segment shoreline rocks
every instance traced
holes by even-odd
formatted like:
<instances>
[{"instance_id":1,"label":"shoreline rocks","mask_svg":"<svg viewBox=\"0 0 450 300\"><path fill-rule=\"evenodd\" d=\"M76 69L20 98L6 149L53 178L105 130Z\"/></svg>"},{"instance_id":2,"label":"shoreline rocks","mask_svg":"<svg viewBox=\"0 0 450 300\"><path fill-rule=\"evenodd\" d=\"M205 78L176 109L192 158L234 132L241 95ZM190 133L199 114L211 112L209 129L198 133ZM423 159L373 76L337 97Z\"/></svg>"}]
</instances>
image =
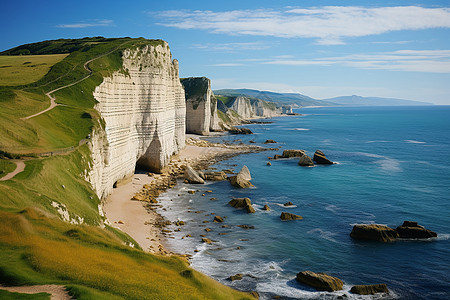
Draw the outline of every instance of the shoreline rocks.
<instances>
[{"instance_id":1,"label":"shoreline rocks","mask_svg":"<svg viewBox=\"0 0 450 300\"><path fill-rule=\"evenodd\" d=\"M284 212L282 212L280 216L280 218L282 221L299 220L303 219L303 217L295 214Z\"/></svg>"},{"instance_id":2,"label":"shoreline rocks","mask_svg":"<svg viewBox=\"0 0 450 300\"><path fill-rule=\"evenodd\" d=\"M321 150L316 150L316 152L314 154L313 160L318 164L334 164L334 162L330 161Z\"/></svg>"},{"instance_id":3,"label":"shoreline rocks","mask_svg":"<svg viewBox=\"0 0 450 300\"><path fill-rule=\"evenodd\" d=\"M247 188L253 186L250 181L251 179L251 175L249 169L244 165L240 172L235 176L230 176L229 178L231 185L241 188Z\"/></svg>"},{"instance_id":4,"label":"shoreline rocks","mask_svg":"<svg viewBox=\"0 0 450 300\"><path fill-rule=\"evenodd\" d=\"M399 226L395 229L389 227L385 225L373 224L358 224L354 226L350 235L352 238L362 240L368 240L386 242L391 242L397 240L398 238L405 239L425 239L437 237L437 233L427 229L416 222L409 221L405 221L401 226Z\"/></svg>"},{"instance_id":5,"label":"shoreline rocks","mask_svg":"<svg viewBox=\"0 0 450 300\"><path fill-rule=\"evenodd\" d=\"M393 229L389 227L384 225L374 224L358 224L354 226L350 235L353 239L368 240L386 242L391 242L398 238L398 233Z\"/></svg>"},{"instance_id":6,"label":"shoreline rocks","mask_svg":"<svg viewBox=\"0 0 450 300\"><path fill-rule=\"evenodd\" d=\"M312 287L319 291L326 291L331 292L341 290L343 289L343 282L339 279L335 277L329 275L325 273L316 273L309 271L305 271L297 273L296 279L298 282Z\"/></svg>"},{"instance_id":7,"label":"shoreline rocks","mask_svg":"<svg viewBox=\"0 0 450 300\"><path fill-rule=\"evenodd\" d=\"M184 174L184 178L191 184L204 184L204 180L200 175L200 173L194 170L190 165L186 165Z\"/></svg>"},{"instance_id":8,"label":"shoreline rocks","mask_svg":"<svg viewBox=\"0 0 450 300\"><path fill-rule=\"evenodd\" d=\"M365 295L374 295L377 293L384 293L389 294L389 291L386 284L375 284L373 285L358 285L354 286L351 288L350 292L354 294Z\"/></svg>"},{"instance_id":9,"label":"shoreline rocks","mask_svg":"<svg viewBox=\"0 0 450 300\"><path fill-rule=\"evenodd\" d=\"M237 208L242 208L246 209L247 213L255 213L255 209L253 207L249 198L235 198L228 202L228 204L231 206Z\"/></svg>"},{"instance_id":10,"label":"shoreline rocks","mask_svg":"<svg viewBox=\"0 0 450 300\"><path fill-rule=\"evenodd\" d=\"M301 156L299 160L298 165L303 166L311 167L314 166L314 162L313 161L309 156L305 155L304 155L302 156Z\"/></svg>"}]
</instances>

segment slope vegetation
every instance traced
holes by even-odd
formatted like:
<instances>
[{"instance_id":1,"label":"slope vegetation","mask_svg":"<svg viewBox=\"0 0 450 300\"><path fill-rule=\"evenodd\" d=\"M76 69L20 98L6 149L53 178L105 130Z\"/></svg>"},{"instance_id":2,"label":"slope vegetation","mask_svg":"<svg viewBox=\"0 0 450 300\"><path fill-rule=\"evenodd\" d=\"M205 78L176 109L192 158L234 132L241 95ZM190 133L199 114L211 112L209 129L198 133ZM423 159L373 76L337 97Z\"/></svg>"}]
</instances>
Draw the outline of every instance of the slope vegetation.
<instances>
[{"instance_id":1,"label":"slope vegetation","mask_svg":"<svg viewBox=\"0 0 450 300\"><path fill-rule=\"evenodd\" d=\"M246 299L251 297L246 294L232 290L189 268L188 264L181 258L153 256L139 249L131 238L104 223L104 218L98 212L99 200L84 176L91 163L90 151L83 141L91 132L93 128L101 129L103 125L101 118L93 108L96 102L92 95L94 88L102 82L103 77L115 71L128 72L122 66L122 51L127 48L138 47L162 41L129 38L117 39L92 38L94 39L48 41L40 43L21 46L3 53L5 55L70 53L67 57L52 66L48 73L37 81L26 85L1 87L0 92L0 149L1 169L4 174L13 168L8 158L24 159L26 169L9 180L0 181L0 272L0 285L13 285L59 284L65 286L76 299ZM46 93L64 86L53 94L58 106L33 118L23 119L47 108L50 101ZM91 60L87 69L84 65Z\"/></svg>"}]
</instances>

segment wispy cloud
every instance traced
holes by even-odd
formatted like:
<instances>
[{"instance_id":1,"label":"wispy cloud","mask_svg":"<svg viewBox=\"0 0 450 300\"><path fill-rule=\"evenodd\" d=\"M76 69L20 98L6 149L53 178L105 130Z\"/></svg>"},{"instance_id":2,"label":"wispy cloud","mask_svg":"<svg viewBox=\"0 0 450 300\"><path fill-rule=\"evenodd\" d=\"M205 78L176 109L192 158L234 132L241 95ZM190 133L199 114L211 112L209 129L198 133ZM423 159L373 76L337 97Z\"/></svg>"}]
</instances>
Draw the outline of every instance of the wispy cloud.
<instances>
[{"instance_id":1,"label":"wispy cloud","mask_svg":"<svg viewBox=\"0 0 450 300\"><path fill-rule=\"evenodd\" d=\"M288 8L280 10L261 9L257 10L237 10L221 12L194 10L179 10L163 11L153 15L163 20L158 25L183 29L192 29L207 30L211 32L233 35L269 36L287 38L315 38L317 44L328 45L344 44L344 38L359 37L380 34L393 31L408 30L417 30L435 28L450 28L450 8L428 8L416 6L387 7L369 8L352 6L326 6L301 9Z\"/></svg>"},{"instance_id":2,"label":"wispy cloud","mask_svg":"<svg viewBox=\"0 0 450 300\"><path fill-rule=\"evenodd\" d=\"M95 20L84 22L75 23L67 24L60 24L55 27L64 28L79 28L98 27L102 27L113 26L114 24L115 23L111 20L103 19L105 20Z\"/></svg>"},{"instance_id":3,"label":"wispy cloud","mask_svg":"<svg viewBox=\"0 0 450 300\"><path fill-rule=\"evenodd\" d=\"M220 63L216 64L209 65L209 66L218 67L229 67L244 66L244 64L238 63Z\"/></svg>"},{"instance_id":4,"label":"wispy cloud","mask_svg":"<svg viewBox=\"0 0 450 300\"><path fill-rule=\"evenodd\" d=\"M450 50L400 50L392 52L368 54L356 54L338 57L327 57L312 59L281 59L267 60L262 64L301 66L315 65L322 66L329 66L336 65L366 69L378 69L398 71L420 72L441 73L450 73Z\"/></svg>"},{"instance_id":5,"label":"wispy cloud","mask_svg":"<svg viewBox=\"0 0 450 300\"><path fill-rule=\"evenodd\" d=\"M193 48L211 51L217 51L232 52L246 50L252 51L268 49L270 46L264 43L260 42L248 42L244 43L215 43L197 44L193 45Z\"/></svg>"}]
</instances>

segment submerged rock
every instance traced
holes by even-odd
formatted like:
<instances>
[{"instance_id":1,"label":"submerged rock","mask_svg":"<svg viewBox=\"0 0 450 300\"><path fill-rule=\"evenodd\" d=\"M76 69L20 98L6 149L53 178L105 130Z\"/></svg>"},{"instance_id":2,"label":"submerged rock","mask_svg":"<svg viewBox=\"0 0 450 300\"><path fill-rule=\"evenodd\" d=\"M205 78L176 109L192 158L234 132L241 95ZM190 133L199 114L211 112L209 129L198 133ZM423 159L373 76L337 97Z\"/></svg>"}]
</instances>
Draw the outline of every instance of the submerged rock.
<instances>
[{"instance_id":1,"label":"submerged rock","mask_svg":"<svg viewBox=\"0 0 450 300\"><path fill-rule=\"evenodd\" d=\"M222 217L220 216L215 216L213 221L217 223L220 223L224 221Z\"/></svg>"},{"instance_id":2,"label":"submerged rock","mask_svg":"<svg viewBox=\"0 0 450 300\"><path fill-rule=\"evenodd\" d=\"M235 128L235 127L228 131L233 134L253 134L253 133L250 129L246 128Z\"/></svg>"},{"instance_id":3,"label":"submerged rock","mask_svg":"<svg viewBox=\"0 0 450 300\"><path fill-rule=\"evenodd\" d=\"M305 271L297 273L296 280L300 283L308 285L314 288L319 291L327 291L331 292L343 289L343 282L339 279L335 277L329 275L325 273L316 273L309 271Z\"/></svg>"},{"instance_id":4,"label":"submerged rock","mask_svg":"<svg viewBox=\"0 0 450 300\"><path fill-rule=\"evenodd\" d=\"M303 217L295 214L284 212L282 212L280 216L280 219L284 221L293 220L299 220L303 219Z\"/></svg>"},{"instance_id":5,"label":"submerged rock","mask_svg":"<svg viewBox=\"0 0 450 300\"><path fill-rule=\"evenodd\" d=\"M284 203L283 206L286 206L284 207L289 206L293 206L294 204L293 203L289 201L289 202Z\"/></svg>"},{"instance_id":6,"label":"submerged rock","mask_svg":"<svg viewBox=\"0 0 450 300\"><path fill-rule=\"evenodd\" d=\"M264 143L265 144L273 143L277 143L277 142L271 139L267 139Z\"/></svg>"},{"instance_id":7,"label":"submerged rock","mask_svg":"<svg viewBox=\"0 0 450 300\"><path fill-rule=\"evenodd\" d=\"M384 225L374 224L358 224L354 226L350 235L353 239L368 240L386 242L391 242L398 238L398 234L396 230Z\"/></svg>"},{"instance_id":8,"label":"submerged rock","mask_svg":"<svg viewBox=\"0 0 450 300\"><path fill-rule=\"evenodd\" d=\"M194 170L191 166L187 165L186 165L184 174L184 178L191 184L204 184L204 180L201 177L198 172Z\"/></svg>"},{"instance_id":9,"label":"submerged rock","mask_svg":"<svg viewBox=\"0 0 450 300\"><path fill-rule=\"evenodd\" d=\"M253 186L250 181L251 179L251 175L249 169L244 165L240 172L239 171L238 175L229 177L230 182L233 186L243 188L247 188Z\"/></svg>"},{"instance_id":10,"label":"submerged rock","mask_svg":"<svg viewBox=\"0 0 450 300\"><path fill-rule=\"evenodd\" d=\"M270 207L266 204L265 206L264 204L263 210L268 211L270 211Z\"/></svg>"},{"instance_id":11,"label":"submerged rock","mask_svg":"<svg viewBox=\"0 0 450 300\"><path fill-rule=\"evenodd\" d=\"M350 291L350 292L354 294L365 295L374 295L377 293L389 293L389 291L386 284L376 284L372 285L357 285L352 287Z\"/></svg>"},{"instance_id":12,"label":"submerged rock","mask_svg":"<svg viewBox=\"0 0 450 300\"><path fill-rule=\"evenodd\" d=\"M316 152L314 154L313 160L318 164L334 164L333 162L326 158L325 154L320 150L316 150Z\"/></svg>"},{"instance_id":13,"label":"submerged rock","mask_svg":"<svg viewBox=\"0 0 450 300\"><path fill-rule=\"evenodd\" d=\"M255 211L251 203L251 200L248 198L233 198L228 204L233 207L238 208L242 208L246 209L247 213L254 213Z\"/></svg>"},{"instance_id":14,"label":"submerged rock","mask_svg":"<svg viewBox=\"0 0 450 300\"><path fill-rule=\"evenodd\" d=\"M400 226L396 228L397 233L398 231L399 238L408 238L421 239L428 238L437 237L437 233L427 229L420 225L419 226L417 222L408 221L404 221L404 223Z\"/></svg>"},{"instance_id":15,"label":"submerged rock","mask_svg":"<svg viewBox=\"0 0 450 300\"><path fill-rule=\"evenodd\" d=\"M314 162L313 161L309 156L305 155L304 155L300 157L298 164L301 166L314 166Z\"/></svg>"}]
</instances>

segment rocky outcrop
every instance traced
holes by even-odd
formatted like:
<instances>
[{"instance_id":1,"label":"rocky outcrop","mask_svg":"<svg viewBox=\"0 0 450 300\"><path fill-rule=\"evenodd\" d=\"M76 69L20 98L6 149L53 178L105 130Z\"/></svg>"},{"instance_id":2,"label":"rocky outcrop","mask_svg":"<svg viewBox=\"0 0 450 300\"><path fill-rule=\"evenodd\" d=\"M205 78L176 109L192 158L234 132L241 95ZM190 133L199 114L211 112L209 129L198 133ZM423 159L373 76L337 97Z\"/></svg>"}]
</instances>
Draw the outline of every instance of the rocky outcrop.
<instances>
[{"instance_id":1,"label":"rocky outcrop","mask_svg":"<svg viewBox=\"0 0 450 300\"><path fill-rule=\"evenodd\" d=\"M188 78L180 79L185 91L186 105L186 132L204 135L208 135L210 131L215 131L220 130L217 113L217 99L215 98L211 89L211 83L209 79L205 77L192 77Z\"/></svg>"},{"instance_id":2,"label":"rocky outcrop","mask_svg":"<svg viewBox=\"0 0 450 300\"><path fill-rule=\"evenodd\" d=\"M268 102L260 99L251 99L250 102L253 114L253 117L272 117L279 116L281 113L279 109L277 109L276 104L272 102Z\"/></svg>"},{"instance_id":3,"label":"rocky outcrop","mask_svg":"<svg viewBox=\"0 0 450 300\"><path fill-rule=\"evenodd\" d=\"M233 207L238 208L244 208L247 212L248 213L255 213L255 209L253 207L250 199L248 198L233 198L228 204Z\"/></svg>"},{"instance_id":4,"label":"rocky outcrop","mask_svg":"<svg viewBox=\"0 0 450 300\"><path fill-rule=\"evenodd\" d=\"M326 158L325 154L320 150L316 150L316 152L314 154L313 160L318 164L334 164L333 162Z\"/></svg>"},{"instance_id":5,"label":"rocky outcrop","mask_svg":"<svg viewBox=\"0 0 450 300\"><path fill-rule=\"evenodd\" d=\"M293 114L293 110L291 105L283 105L282 108L282 114Z\"/></svg>"},{"instance_id":6,"label":"rocky outcrop","mask_svg":"<svg viewBox=\"0 0 450 300\"><path fill-rule=\"evenodd\" d=\"M204 184L204 180L197 171L194 170L191 166L187 165L185 168L184 177L187 182L193 184Z\"/></svg>"},{"instance_id":7,"label":"rocky outcrop","mask_svg":"<svg viewBox=\"0 0 450 300\"><path fill-rule=\"evenodd\" d=\"M316 273L309 271L305 271L297 273L296 280L300 283L305 284L314 288L319 291L326 291L331 292L343 289L343 282L339 279L335 277L329 275L325 273Z\"/></svg>"},{"instance_id":8,"label":"rocky outcrop","mask_svg":"<svg viewBox=\"0 0 450 300\"><path fill-rule=\"evenodd\" d=\"M282 212L280 216L280 218L282 221L299 220L303 219L303 217L299 215L294 214L292 213Z\"/></svg>"},{"instance_id":9,"label":"rocky outcrop","mask_svg":"<svg viewBox=\"0 0 450 300\"><path fill-rule=\"evenodd\" d=\"M398 236L397 231L389 227L384 225L374 224L358 224L354 226L350 235L352 238L362 240L368 240L386 242L391 242L395 240Z\"/></svg>"},{"instance_id":10,"label":"rocky outcrop","mask_svg":"<svg viewBox=\"0 0 450 300\"><path fill-rule=\"evenodd\" d=\"M404 221L404 223L400 226L396 228L397 233L398 231L399 238L425 239L428 238L437 237L437 233L427 229L420 225L419 226L417 222L408 221Z\"/></svg>"},{"instance_id":11,"label":"rocky outcrop","mask_svg":"<svg viewBox=\"0 0 450 300\"><path fill-rule=\"evenodd\" d=\"M227 105L228 107L234 111L241 117L245 119L249 119L254 117L255 115L252 108L251 104L248 98L241 96L237 96L234 100L230 101L229 105Z\"/></svg>"},{"instance_id":12,"label":"rocky outcrop","mask_svg":"<svg viewBox=\"0 0 450 300\"><path fill-rule=\"evenodd\" d=\"M156 41L142 47L124 50L122 54L123 68L104 78L102 83L96 88L93 94L98 103L95 107L100 113L104 127L93 132L89 145L92 153L92 162L90 170L86 177L100 198L104 198L110 194L115 183L133 174L137 164L150 170L158 172L168 164L170 157L184 147L185 141L185 98L183 88L180 82L178 72L178 62L172 59L168 44L163 41Z\"/></svg>"},{"instance_id":13,"label":"rocky outcrop","mask_svg":"<svg viewBox=\"0 0 450 300\"><path fill-rule=\"evenodd\" d=\"M282 154L283 155L275 154L273 158L273 159L290 158L298 157L302 157L305 156L305 151L303 150L284 150Z\"/></svg>"},{"instance_id":14,"label":"rocky outcrop","mask_svg":"<svg viewBox=\"0 0 450 300\"><path fill-rule=\"evenodd\" d=\"M357 285L352 287L350 291L350 292L354 294L365 295L374 295L377 293L384 293L388 294L390 292L389 291L386 284L376 284L372 285Z\"/></svg>"},{"instance_id":15,"label":"rocky outcrop","mask_svg":"<svg viewBox=\"0 0 450 300\"><path fill-rule=\"evenodd\" d=\"M238 280L242 280L243 278L243 274L238 273L238 274L233 275L229 277L229 280L233 281Z\"/></svg>"},{"instance_id":16,"label":"rocky outcrop","mask_svg":"<svg viewBox=\"0 0 450 300\"><path fill-rule=\"evenodd\" d=\"M247 188L253 186L250 181L251 179L251 175L249 169L244 165L240 172L239 171L238 175L229 177L230 182L233 186L241 188Z\"/></svg>"},{"instance_id":17,"label":"rocky outcrop","mask_svg":"<svg viewBox=\"0 0 450 300\"><path fill-rule=\"evenodd\" d=\"M225 172L221 171L216 171L218 172L205 172L204 175L206 180L211 181L222 181L227 179L227 176Z\"/></svg>"},{"instance_id":18,"label":"rocky outcrop","mask_svg":"<svg viewBox=\"0 0 450 300\"><path fill-rule=\"evenodd\" d=\"M238 127L234 127L228 131L232 134L253 134L253 133L250 129L241 127L237 128Z\"/></svg>"},{"instance_id":19,"label":"rocky outcrop","mask_svg":"<svg viewBox=\"0 0 450 300\"><path fill-rule=\"evenodd\" d=\"M306 166L310 167L314 166L314 163L310 157L306 155L302 155L304 156L301 156L299 160L298 165L302 166Z\"/></svg>"}]
</instances>

